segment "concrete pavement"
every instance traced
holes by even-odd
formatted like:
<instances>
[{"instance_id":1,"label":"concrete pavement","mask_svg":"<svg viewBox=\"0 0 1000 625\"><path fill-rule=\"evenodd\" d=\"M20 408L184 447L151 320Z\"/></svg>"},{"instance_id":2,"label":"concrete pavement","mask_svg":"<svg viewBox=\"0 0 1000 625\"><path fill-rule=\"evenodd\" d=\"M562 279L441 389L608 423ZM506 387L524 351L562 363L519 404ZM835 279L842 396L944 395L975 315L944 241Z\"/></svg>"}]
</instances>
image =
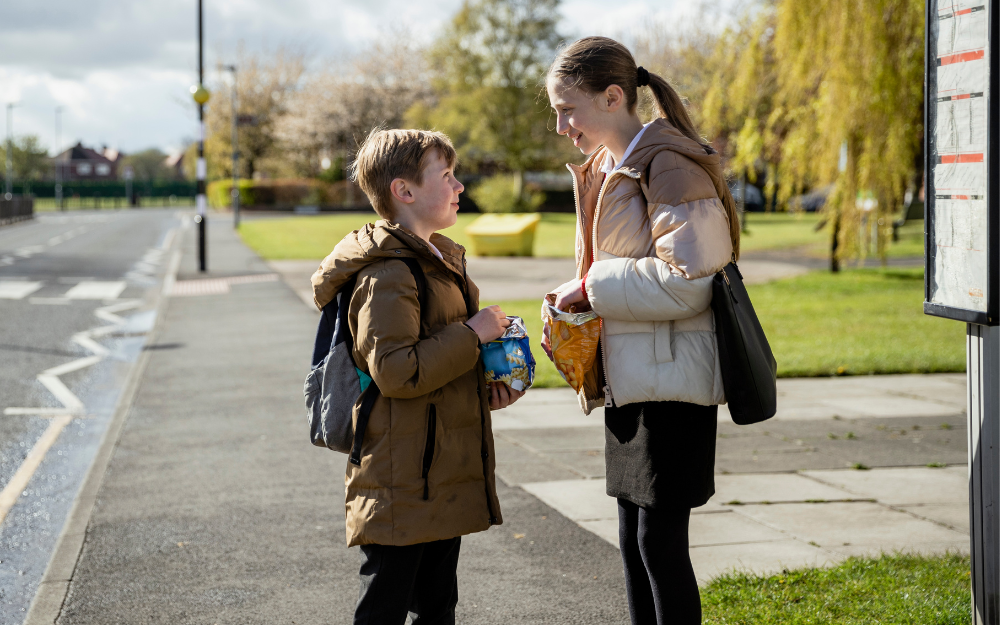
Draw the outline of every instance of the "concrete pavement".
<instances>
[{"instance_id":1,"label":"concrete pavement","mask_svg":"<svg viewBox=\"0 0 1000 625\"><path fill-rule=\"evenodd\" d=\"M692 560L701 583L732 569L766 573L792 568L832 565L848 556L900 550L919 553L968 552L968 496L964 404L964 375L932 375L800 380L779 380L779 414L773 420L751 426L738 426L720 409L716 468L716 494L707 505L694 511L691 523ZM499 475L506 484L519 486L583 527L617 546L617 512L615 501L605 494L603 410L582 416L571 390L537 389L494 418Z\"/></svg>"},{"instance_id":2,"label":"concrete pavement","mask_svg":"<svg viewBox=\"0 0 1000 625\"><path fill-rule=\"evenodd\" d=\"M550 290L575 277L575 261L569 258L477 257L468 255L468 273L480 288L481 300L491 302L508 300L535 299L541 300ZM739 266L747 284L756 284L803 274L809 271L808 267L792 262L763 259L759 260L748 259L740 262ZM311 260L278 260L269 262L269 266L283 277L303 301L311 305L312 299L309 278L319 265L321 259Z\"/></svg>"}]
</instances>

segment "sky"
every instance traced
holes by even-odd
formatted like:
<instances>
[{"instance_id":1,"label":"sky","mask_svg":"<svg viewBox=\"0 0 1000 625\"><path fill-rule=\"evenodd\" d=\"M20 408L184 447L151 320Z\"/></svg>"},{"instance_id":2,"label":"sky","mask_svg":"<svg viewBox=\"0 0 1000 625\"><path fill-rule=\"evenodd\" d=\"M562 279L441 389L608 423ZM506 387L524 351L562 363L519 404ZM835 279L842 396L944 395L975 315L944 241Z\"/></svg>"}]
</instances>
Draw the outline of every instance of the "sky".
<instances>
[{"instance_id":1,"label":"sky","mask_svg":"<svg viewBox=\"0 0 1000 625\"><path fill-rule=\"evenodd\" d=\"M2 0L0 27L0 104L13 103L13 135L36 134L44 147L65 149L79 141L90 147L108 146L128 153L154 146L173 153L197 135L196 110L187 89L197 81L197 0ZM242 43L251 51L290 45L306 49L314 61L342 59L361 52L382 34L403 28L417 41L431 41L462 4L459 0L204 0L205 72ZM562 0L560 32L569 39L584 35L620 35L650 21L669 24L696 11L698 0ZM56 141L56 108L61 106L61 133Z\"/></svg>"}]
</instances>

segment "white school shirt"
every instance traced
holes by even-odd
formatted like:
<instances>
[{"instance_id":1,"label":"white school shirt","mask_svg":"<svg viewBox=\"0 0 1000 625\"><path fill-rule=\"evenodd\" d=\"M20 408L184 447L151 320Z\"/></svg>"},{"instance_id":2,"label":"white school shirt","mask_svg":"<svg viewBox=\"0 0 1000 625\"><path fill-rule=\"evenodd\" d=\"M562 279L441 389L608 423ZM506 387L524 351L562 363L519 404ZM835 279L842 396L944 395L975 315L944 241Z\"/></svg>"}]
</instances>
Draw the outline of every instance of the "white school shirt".
<instances>
[{"instance_id":1,"label":"white school shirt","mask_svg":"<svg viewBox=\"0 0 1000 625\"><path fill-rule=\"evenodd\" d=\"M626 150L617 166L615 164L610 149L606 154L605 158L599 170L608 175L614 172L620 165L626 161L641 138L645 130L653 123L651 122L644 125L642 129L638 132L629 145Z\"/></svg>"},{"instance_id":2,"label":"white school shirt","mask_svg":"<svg viewBox=\"0 0 1000 625\"><path fill-rule=\"evenodd\" d=\"M431 243L428 240L426 243L431 251L442 260L443 260L443 256L441 252Z\"/></svg>"}]
</instances>

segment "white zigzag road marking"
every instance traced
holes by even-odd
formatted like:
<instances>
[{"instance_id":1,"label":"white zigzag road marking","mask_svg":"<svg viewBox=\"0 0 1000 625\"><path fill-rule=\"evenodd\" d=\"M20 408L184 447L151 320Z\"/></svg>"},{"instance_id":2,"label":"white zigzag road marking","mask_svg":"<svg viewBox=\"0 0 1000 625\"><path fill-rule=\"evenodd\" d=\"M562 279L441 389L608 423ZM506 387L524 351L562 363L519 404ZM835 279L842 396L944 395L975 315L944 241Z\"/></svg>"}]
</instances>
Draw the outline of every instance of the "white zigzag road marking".
<instances>
[{"instance_id":1,"label":"white zigzag road marking","mask_svg":"<svg viewBox=\"0 0 1000 625\"><path fill-rule=\"evenodd\" d=\"M60 377L67 374L99 363L109 355L109 350L93 340L117 330L127 322L116 313L136 308L141 304L141 300L127 300L96 309L95 316L111 325L100 326L74 335L71 340L91 352L92 355L77 359L46 370L38 374L37 378L63 406L63 408L10 407L4 410L4 415L28 415L51 416L63 415L82 416L86 409L81 400L63 383Z\"/></svg>"}]
</instances>

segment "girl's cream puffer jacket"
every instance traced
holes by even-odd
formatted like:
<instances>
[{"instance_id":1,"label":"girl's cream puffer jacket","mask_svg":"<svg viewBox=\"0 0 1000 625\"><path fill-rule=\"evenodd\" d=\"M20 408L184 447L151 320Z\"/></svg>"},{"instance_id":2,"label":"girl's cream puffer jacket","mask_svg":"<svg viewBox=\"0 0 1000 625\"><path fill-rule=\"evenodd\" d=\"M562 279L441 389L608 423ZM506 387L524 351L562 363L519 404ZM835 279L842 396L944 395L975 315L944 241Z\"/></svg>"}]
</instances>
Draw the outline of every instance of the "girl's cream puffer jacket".
<instances>
[{"instance_id":1,"label":"girl's cream puffer jacket","mask_svg":"<svg viewBox=\"0 0 1000 625\"><path fill-rule=\"evenodd\" d=\"M582 166L568 165L573 174L577 208L577 278L586 276L586 292L595 311L602 317L601 356L586 377L579 399L585 413L613 398L616 406L645 401L683 401L703 405L725 404L711 304L713 275L731 260L733 250L728 219L720 197L725 182L718 155L686 137L662 118L651 123L625 162L607 177L600 170L607 148L601 148Z\"/></svg>"}]
</instances>

